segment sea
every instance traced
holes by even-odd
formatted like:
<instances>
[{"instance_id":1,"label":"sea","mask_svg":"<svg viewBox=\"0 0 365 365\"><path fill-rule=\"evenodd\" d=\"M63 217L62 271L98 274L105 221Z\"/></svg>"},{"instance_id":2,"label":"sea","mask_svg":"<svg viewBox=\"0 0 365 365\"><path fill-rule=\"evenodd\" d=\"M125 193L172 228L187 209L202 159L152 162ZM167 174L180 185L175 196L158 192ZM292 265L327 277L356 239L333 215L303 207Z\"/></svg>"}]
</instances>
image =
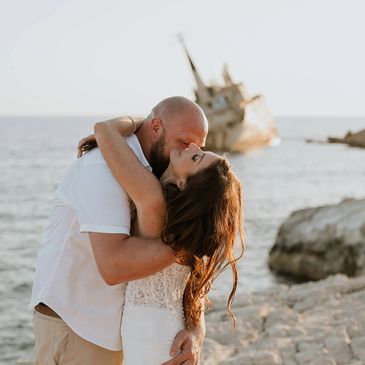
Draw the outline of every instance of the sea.
<instances>
[{"instance_id":1,"label":"sea","mask_svg":"<svg viewBox=\"0 0 365 365\"><path fill-rule=\"evenodd\" d=\"M246 250L244 258L239 261L239 278L238 295L277 287L284 283L291 285L291 280L272 274L267 265L268 253L275 240L280 224L296 209L338 203L346 198L365 198L365 150L340 144L328 144L324 142L328 136L343 136L348 130L355 131L365 128L365 118L337 117L277 117L276 121L281 144L254 150L245 154L232 154L228 157L244 188L244 220ZM91 133L93 124L103 117L0 117L0 364L10 365L21 359L33 359L32 311L29 306L32 282L38 249L42 243L43 231L46 224L54 191L70 163L75 159L78 140ZM218 278L211 293L211 298L228 295L231 285L231 276L229 270ZM308 139L318 141L314 143L307 143Z\"/></svg>"}]
</instances>

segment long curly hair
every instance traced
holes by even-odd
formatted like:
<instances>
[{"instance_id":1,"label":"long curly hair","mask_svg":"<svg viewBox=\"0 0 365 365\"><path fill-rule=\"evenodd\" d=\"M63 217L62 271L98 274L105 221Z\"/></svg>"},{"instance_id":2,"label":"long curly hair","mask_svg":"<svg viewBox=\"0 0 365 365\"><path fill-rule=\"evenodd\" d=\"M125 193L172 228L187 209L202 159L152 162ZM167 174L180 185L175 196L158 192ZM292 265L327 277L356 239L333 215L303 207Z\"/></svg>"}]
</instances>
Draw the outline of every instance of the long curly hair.
<instances>
[{"instance_id":1,"label":"long curly hair","mask_svg":"<svg viewBox=\"0 0 365 365\"><path fill-rule=\"evenodd\" d=\"M227 309L232 318L234 328L236 323L231 307L236 292L238 279L237 260L243 256L244 250L244 243L242 221L242 207L241 184L233 172L226 158L220 158L208 167L189 177L183 190L179 190L174 184L165 184L164 190L167 206L167 222L162 232L161 237L164 242L169 245L177 252L181 250L184 254L187 263L191 268L191 274L185 290L185 305L186 313L192 320L194 324L199 323L202 309L208 309L211 304L207 296L213 281L227 266L231 267L233 279L232 289L227 302ZM234 244L238 233L239 236L241 251L237 258L234 254Z\"/></svg>"}]
</instances>

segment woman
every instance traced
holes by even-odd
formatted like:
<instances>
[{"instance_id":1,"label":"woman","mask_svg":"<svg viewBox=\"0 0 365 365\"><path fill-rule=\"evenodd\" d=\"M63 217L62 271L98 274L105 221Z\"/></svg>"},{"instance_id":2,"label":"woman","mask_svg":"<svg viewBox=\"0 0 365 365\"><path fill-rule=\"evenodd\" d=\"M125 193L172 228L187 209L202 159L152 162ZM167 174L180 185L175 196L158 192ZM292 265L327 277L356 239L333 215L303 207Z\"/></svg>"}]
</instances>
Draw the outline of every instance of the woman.
<instances>
[{"instance_id":1,"label":"woman","mask_svg":"<svg viewBox=\"0 0 365 365\"><path fill-rule=\"evenodd\" d=\"M237 285L238 276L233 248L237 233L239 233L243 252L243 243L241 217L241 185L232 171L227 160L211 152L204 152L195 145L191 144L184 151L172 150L170 154L170 163L160 180L161 184L156 184L156 177L141 165L123 137L119 139L119 135L127 135L135 131L138 126L135 121L127 119L117 119L107 122L103 122L95 124L95 135L97 143L114 175L135 204L137 216L134 234L139 235L138 222L144 213L146 191L150 195L163 193L166 200L166 225L159 228L162 240L176 252L176 263L153 275L128 283L121 327L125 365L159 364L170 359L169 350L175 336L185 326L183 302L186 314L192 323L198 324L203 308L208 306L209 302L206 296L214 279L227 265L231 266L233 277L233 287L228 300L227 308L235 323L231 307ZM95 145L94 136L90 136L80 142L81 151ZM153 236L151 232L143 232L144 235ZM122 169L128 165L129 169ZM133 135L128 138L137 138Z\"/></svg>"}]
</instances>

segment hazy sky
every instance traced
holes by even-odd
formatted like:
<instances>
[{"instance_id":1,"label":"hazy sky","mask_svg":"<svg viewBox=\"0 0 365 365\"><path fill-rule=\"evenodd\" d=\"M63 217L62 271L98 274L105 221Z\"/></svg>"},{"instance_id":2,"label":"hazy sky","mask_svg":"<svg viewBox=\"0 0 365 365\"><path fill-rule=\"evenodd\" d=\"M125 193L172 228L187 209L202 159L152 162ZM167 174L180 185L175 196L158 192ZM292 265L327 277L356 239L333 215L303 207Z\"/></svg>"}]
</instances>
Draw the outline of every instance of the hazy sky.
<instances>
[{"instance_id":1,"label":"hazy sky","mask_svg":"<svg viewBox=\"0 0 365 365\"><path fill-rule=\"evenodd\" d=\"M365 115L365 2L361 0L239 0L232 1L196 0L175 1L171 0L0 0L0 115L18 114L23 115L61 114L65 115L102 114L106 115L147 113L150 108L162 98L173 95L192 97L193 79L185 56L175 35L182 32L198 69L205 80L220 80L223 63L228 62L234 81L244 81L251 93L261 92L266 95L270 107L274 115Z\"/></svg>"}]
</instances>

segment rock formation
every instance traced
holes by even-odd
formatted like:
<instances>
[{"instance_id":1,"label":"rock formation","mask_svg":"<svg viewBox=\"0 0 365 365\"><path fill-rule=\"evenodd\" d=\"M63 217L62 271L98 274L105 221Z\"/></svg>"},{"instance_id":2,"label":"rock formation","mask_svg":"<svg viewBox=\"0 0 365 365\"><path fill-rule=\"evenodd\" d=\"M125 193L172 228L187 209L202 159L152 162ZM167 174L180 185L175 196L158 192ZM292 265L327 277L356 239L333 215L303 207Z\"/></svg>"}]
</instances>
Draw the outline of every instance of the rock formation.
<instances>
[{"instance_id":1,"label":"rock formation","mask_svg":"<svg viewBox=\"0 0 365 365\"><path fill-rule=\"evenodd\" d=\"M343 143L353 147L358 147L365 148L365 129L355 133L348 132L345 136L346 137L342 138L328 137L328 142L333 143Z\"/></svg>"},{"instance_id":2,"label":"rock formation","mask_svg":"<svg viewBox=\"0 0 365 365\"><path fill-rule=\"evenodd\" d=\"M317 280L336 273L344 273L350 276L357 276L365 273L365 199L358 200L348 199L336 205L304 209L293 212L289 218L281 225L274 245L269 253L269 265L271 269L279 273L286 274L308 280Z\"/></svg>"}]
</instances>

